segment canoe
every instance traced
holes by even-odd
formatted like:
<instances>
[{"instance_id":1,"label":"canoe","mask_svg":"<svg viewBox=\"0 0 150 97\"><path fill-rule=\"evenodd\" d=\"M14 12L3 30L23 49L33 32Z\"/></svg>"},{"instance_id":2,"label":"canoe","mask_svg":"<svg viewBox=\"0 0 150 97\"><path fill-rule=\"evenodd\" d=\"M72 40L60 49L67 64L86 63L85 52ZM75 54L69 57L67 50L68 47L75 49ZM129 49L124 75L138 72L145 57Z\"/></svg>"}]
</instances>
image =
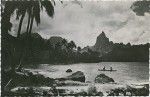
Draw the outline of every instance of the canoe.
<instances>
[{"instance_id":1,"label":"canoe","mask_svg":"<svg viewBox=\"0 0 150 97\"><path fill-rule=\"evenodd\" d=\"M111 71L109 72L114 71L118 71L116 70L108 70L98 69L98 71Z\"/></svg>"}]
</instances>

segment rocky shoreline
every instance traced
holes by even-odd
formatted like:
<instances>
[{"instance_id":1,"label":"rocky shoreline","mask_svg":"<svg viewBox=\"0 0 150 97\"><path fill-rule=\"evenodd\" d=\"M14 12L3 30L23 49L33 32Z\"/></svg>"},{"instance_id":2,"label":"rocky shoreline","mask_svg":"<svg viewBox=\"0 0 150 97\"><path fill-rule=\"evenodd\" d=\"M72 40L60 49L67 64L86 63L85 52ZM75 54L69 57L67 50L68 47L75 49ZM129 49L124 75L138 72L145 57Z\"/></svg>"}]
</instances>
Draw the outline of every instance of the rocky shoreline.
<instances>
[{"instance_id":1,"label":"rocky shoreline","mask_svg":"<svg viewBox=\"0 0 150 97\"><path fill-rule=\"evenodd\" d=\"M135 84L126 85L115 83L114 79L111 78L104 74L100 74L95 78L95 82L93 83L89 82L85 82L85 76L83 72L82 71L78 71L66 77L60 78L53 78L45 77L45 76L38 73L32 72L28 70L24 70L20 72L16 72L15 78L13 80L12 84L5 87L4 95L7 96L30 96L34 95L41 96L68 96L66 95L75 96L148 96L149 94L149 84L139 84L141 85Z\"/></svg>"}]
</instances>

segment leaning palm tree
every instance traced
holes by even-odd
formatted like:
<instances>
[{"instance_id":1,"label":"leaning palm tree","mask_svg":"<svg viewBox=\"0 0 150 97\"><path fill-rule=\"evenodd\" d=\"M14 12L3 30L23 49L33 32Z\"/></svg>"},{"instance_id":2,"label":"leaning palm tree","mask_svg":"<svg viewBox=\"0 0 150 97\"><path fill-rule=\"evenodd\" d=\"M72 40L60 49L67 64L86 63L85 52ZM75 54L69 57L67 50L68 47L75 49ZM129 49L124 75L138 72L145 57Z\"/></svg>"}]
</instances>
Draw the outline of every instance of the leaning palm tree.
<instances>
[{"instance_id":1,"label":"leaning palm tree","mask_svg":"<svg viewBox=\"0 0 150 97\"><path fill-rule=\"evenodd\" d=\"M78 53L79 52L81 51L81 47L79 45L77 48Z\"/></svg>"},{"instance_id":2,"label":"leaning palm tree","mask_svg":"<svg viewBox=\"0 0 150 97\"><path fill-rule=\"evenodd\" d=\"M75 45L74 41L70 41L68 44L68 48L71 50L74 50L72 49L76 48L76 43Z\"/></svg>"},{"instance_id":3,"label":"leaning palm tree","mask_svg":"<svg viewBox=\"0 0 150 97\"><path fill-rule=\"evenodd\" d=\"M43 10L43 6L45 8L46 12L49 15L47 16L53 17L54 13L54 8L52 3L50 2L52 1L46 0L36 0L38 1L30 0L25 0L21 1L6 1L5 4L4 12L2 14L2 23L4 23L4 25L10 26L6 28L8 29L6 30L10 30L12 26L12 24L10 24L10 19L12 14L16 11L16 18L18 21L20 17L20 20L18 30L17 36L19 37L20 35L22 24L26 13L28 13L28 18L27 31L31 33L30 31L32 30L32 26L34 21L34 18L37 23L37 26L40 22L40 11Z\"/></svg>"},{"instance_id":4,"label":"leaning palm tree","mask_svg":"<svg viewBox=\"0 0 150 97\"><path fill-rule=\"evenodd\" d=\"M23 21L26 13L27 15L28 13L28 21L27 28L26 32L29 37L26 38L28 38L27 40L27 44L30 44L30 41L29 43L31 36L32 28L34 20L34 18L37 24L37 27L39 23L40 25L40 11L44 9L42 8L45 8L46 12L48 15L48 16L53 17L54 13L54 8L51 2L52 1L44 0L40 0L34 1L32 0L28 1L30 0L26 0L22 1L6 1L4 11L2 14L2 33L8 33L9 30L11 30L12 24L10 21L11 16L16 10L16 19L17 19L21 18L20 19L17 35L18 39L20 36L21 30ZM15 71L15 68L14 68L16 64L12 64L14 65L11 65L11 69L14 69L11 71ZM23 55L24 56L25 50L23 54L22 52L22 57ZM9 83L13 80L11 79L8 83ZM20 65L21 67L21 63L20 61ZM6 87L8 85L7 83ZM21 58L22 59L24 57Z\"/></svg>"},{"instance_id":5,"label":"leaning palm tree","mask_svg":"<svg viewBox=\"0 0 150 97\"><path fill-rule=\"evenodd\" d=\"M16 9L16 17L17 21L20 17L20 19L17 35L18 39L20 36L21 30L23 21L26 13L28 14L28 21L26 33L29 33L27 34L29 37L28 41L29 43L31 32L32 32L32 28L34 20L34 18L37 24L37 27L40 22L40 11L43 10L43 6L45 8L46 12L49 15L47 16L53 17L54 13L54 8L51 2L52 1L45 0L31 1L33 0L28 1L30 0L26 0L22 1L6 1L4 11L2 20L5 22L3 22L4 24L2 25L8 25L8 24L11 26L5 29L9 29L13 26L12 25L10 22L11 15L15 12Z\"/></svg>"},{"instance_id":6,"label":"leaning palm tree","mask_svg":"<svg viewBox=\"0 0 150 97\"><path fill-rule=\"evenodd\" d=\"M34 19L37 24L37 26L39 25L41 20L40 19L40 11L44 10L43 9L44 7L48 16L53 17L54 13L54 8L51 2L51 1L46 0L42 0L38 1L25 1L26 5L27 3L26 8L26 10L28 14L28 22L26 31L27 35L27 42L26 40L27 44L26 42L27 46L25 47L29 47L29 50L30 54L32 49L30 49L31 45L31 35ZM21 65L20 63L19 68ZM24 53L23 55L25 55Z\"/></svg>"},{"instance_id":7,"label":"leaning palm tree","mask_svg":"<svg viewBox=\"0 0 150 97\"><path fill-rule=\"evenodd\" d=\"M28 19L27 32L30 33L32 32L32 28L34 20L34 18L37 24L37 27L40 22L40 11L43 10L43 6L44 7L48 16L53 17L54 13L54 8L51 2L52 1L45 0L41 0L39 1L30 1L32 2L28 8L27 9L29 16L28 14ZM29 2L28 0L27 2Z\"/></svg>"}]
</instances>

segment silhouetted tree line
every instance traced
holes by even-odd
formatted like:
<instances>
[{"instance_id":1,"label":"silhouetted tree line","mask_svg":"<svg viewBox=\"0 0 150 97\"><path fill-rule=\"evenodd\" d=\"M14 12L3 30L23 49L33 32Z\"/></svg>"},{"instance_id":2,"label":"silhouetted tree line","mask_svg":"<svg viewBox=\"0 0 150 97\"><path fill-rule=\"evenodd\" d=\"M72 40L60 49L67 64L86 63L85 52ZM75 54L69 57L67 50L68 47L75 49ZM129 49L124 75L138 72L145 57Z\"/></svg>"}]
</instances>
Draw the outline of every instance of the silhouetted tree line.
<instances>
[{"instance_id":1,"label":"silhouetted tree line","mask_svg":"<svg viewBox=\"0 0 150 97\"><path fill-rule=\"evenodd\" d=\"M52 63L57 64L62 63L67 64L71 63L84 62L95 62L99 60L99 56L98 52L95 52L89 49L88 52L81 52L82 49L79 46L77 47L74 41L67 41L67 40L62 38L62 40L55 43L51 43L50 39L47 40L45 39L42 40L41 36L39 39L41 40L33 40L36 38L33 38L32 44L34 44L33 46L31 50L32 50L31 58L34 58L29 60L30 61L29 63L35 62L36 64L36 62L41 63ZM35 34L39 35L36 33L35 33ZM37 42L37 45L34 45L36 44ZM37 41L42 41L40 42Z\"/></svg>"},{"instance_id":2,"label":"silhouetted tree line","mask_svg":"<svg viewBox=\"0 0 150 97\"><path fill-rule=\"evenodd\" d=\"M14 53L14 58L16 58L15 63L18 64L19 64L20 60L17 60L17 59L22 58L21 64L25 65L27 64L38 63L36 64L49 63L55 63L57 64L62 63L66 64L69 63L86 62L98 62L100 61L99 57L99 53L91 50L90 49L86 52L82 52L82 51L81 47L77 47L74 41L67 41L67 40L62 38L62 40L55 43L53 43L49 40L51 39L44 39L37 33L32 33L31 36L30 47L26 48L25 53L23 53L25 47L26 41L26 33L24 33L20 35L20 39L17 44L13 43L13 41L5 41L8 45L5 47L7 51L8 52L15 48L11 48L10 45L10 44L14 44L17 50L18 51ZM9 62L9 61L11 58L7 56L4 58L3 58L8 64L12 61ZM21 56L23 57L20 57Z\"/></svg>"},{"instance_id":3,"label":"silhouetted tree line","mask_svg":"<svg viewBox=\"0 0 150 97\"><path fill-rule=\"evenodd\" d=\"M31 36L31 44L29 48L26 48L26 53L21 53L23 52L23 48L25 48L26 38L26 33L25 33L20 36L20 42L19 40L17 44L15 44L17 48L16 52L13 54L13 60L15 64L19 64L20 60L17 59L22 58L22 63L20 63L24 65L29 64L40 64L45 63L62 64L76 63L83 62L88 63L104 61L126 62L135 61L141 61L145 62L149 60L149 44L137 45L132 45L129 43L125 45L126 44L120 43L115 43L113 44L113 48L111 51L100 57L100 53L95 51L93 51L89 48L87 51L83 51L78 45L78 48L74 42L75 41L70 41L70 42L65 39L61 38L61 40L57 42L53 43L52 42L50 39L44 39L37 33L32 33ZM11 52L14 48L10 47L12 43L13 44L14 44L13 41L10 40L5 42L6 48L5 46L6 54L7 56L2 58L5 59L2 61L6 62L6 66L10 66L8 65L10 64L12 59L8 56L12 55L7 52ZM22 56L24 57L19 57Z\"/></svg>"},{"instance_id":4,"label":"silhouetted tree line","mask_svg":"<svg viewBox=\"0 0 150 97\"><path fill-rule=\"evenodd\" d=\"M103 61L107 61L118 62L148 62L149 60L149 43L145 44L137 45L132 45L129 43L125 45L126 44L120 43L115 43L113 47L112 51L106 54L100 58L102 62Z\"/></svg>"}]
</instances>

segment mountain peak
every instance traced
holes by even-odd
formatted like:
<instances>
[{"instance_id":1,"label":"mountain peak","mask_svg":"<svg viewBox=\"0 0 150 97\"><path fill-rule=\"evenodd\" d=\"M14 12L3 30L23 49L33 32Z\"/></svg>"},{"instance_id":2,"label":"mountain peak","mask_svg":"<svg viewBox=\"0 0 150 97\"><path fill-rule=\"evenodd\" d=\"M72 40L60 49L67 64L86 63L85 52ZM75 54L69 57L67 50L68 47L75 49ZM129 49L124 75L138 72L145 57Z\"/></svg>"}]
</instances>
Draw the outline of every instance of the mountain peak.
<instances>
[{"instance_id":1,"label":"mountain peak","mask_svg":"<svg viewBox=\"0 0 150 97\"><path fill-rule=\"evenodd\" d=\"M103 30L101 34L104 34L105 36L105 34Z\"/></svg>"},{"instance_id":2,"label":"mountain peak","mask_svg":"<svg viewBox=\"0 0 150 97\"><path fill-rule=\"evenodd\" d=\"M95 45L93 46L93 50L96 51L101 52L99 53L103 54L110 51L112 48L112 44L110 44L109 38L107 38L103 30L101 34L100 32L100 34L97 38Z\"/></svg>"},{"instance_id":3,"label":"mountain peak","mask_svg":"<svg viewBox=\"0 0 150 97\"><path fill-rule=\"evenodd\" d=\"M97 37L106 37L105 33L104 32L103 30L102 33Z\"/></svg>"},{"instance_id":4,"label":"mountain peak","mask_svg":"<svg viewBox=\"0 0 150 97\"><path fill-rule=\"evenodd\" d=\"M102 33L97 37L96 44L94 44L100 46L101 44L101 46L109 43L109 38L107 38L103 30Z\"/></svg>"}]
</instances>

